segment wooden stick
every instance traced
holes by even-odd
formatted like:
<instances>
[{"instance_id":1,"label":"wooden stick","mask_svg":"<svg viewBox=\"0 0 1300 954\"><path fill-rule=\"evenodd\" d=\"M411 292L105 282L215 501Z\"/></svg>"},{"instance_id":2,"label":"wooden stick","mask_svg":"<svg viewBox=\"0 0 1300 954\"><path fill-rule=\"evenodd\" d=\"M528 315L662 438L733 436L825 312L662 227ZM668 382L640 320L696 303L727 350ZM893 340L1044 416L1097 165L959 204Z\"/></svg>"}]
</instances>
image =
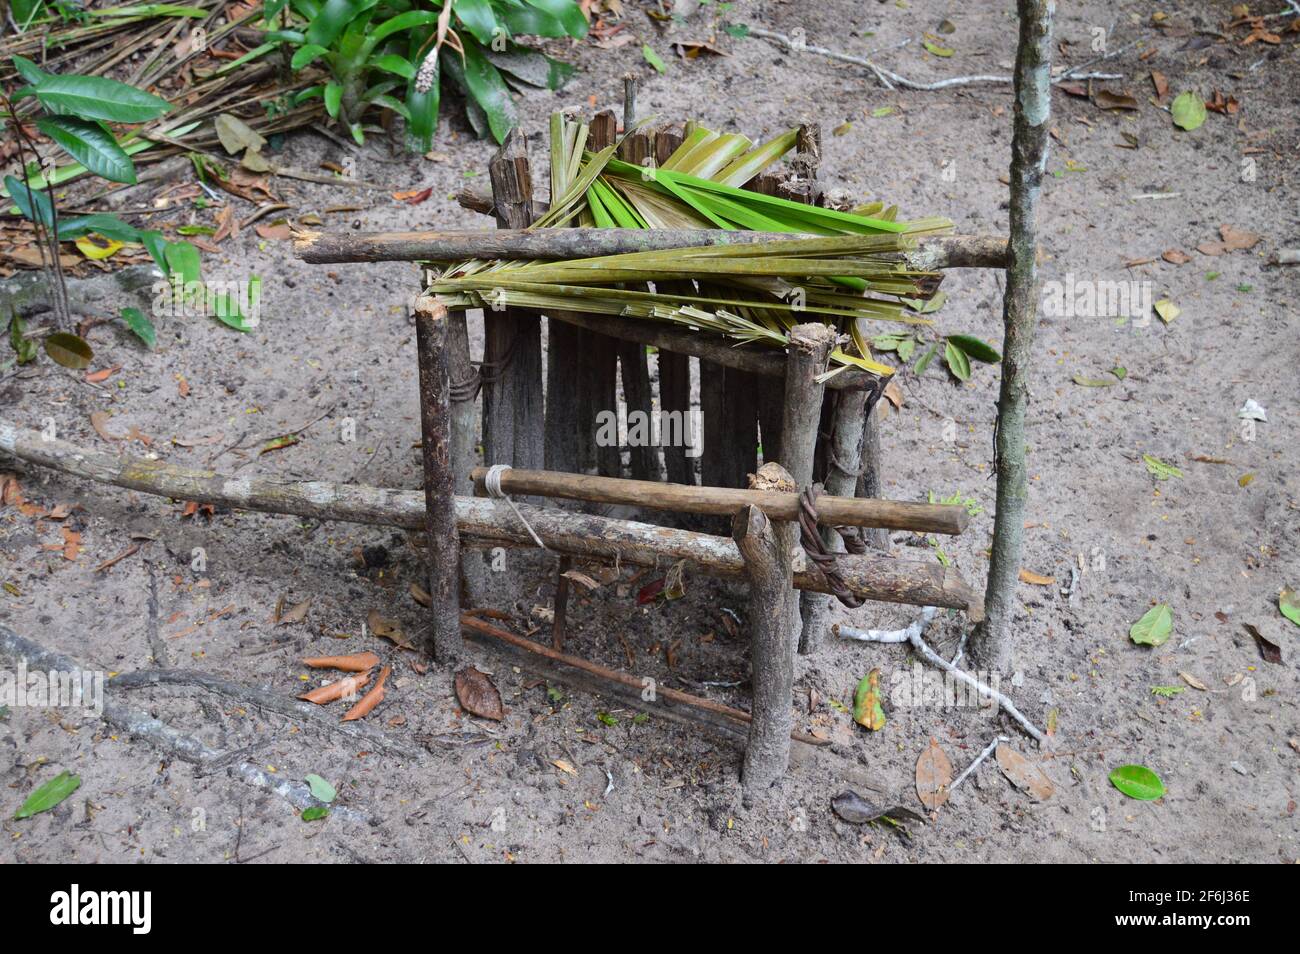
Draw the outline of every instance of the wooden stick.
<instances>
[{"instance_id":1,"label":"wooden stick","mask_svg":"<svg viewBox=\"0 0 1300 954\"><path fill-rule=\"evenodd\" d=\"M416 320L425 500L425 526L428 539L428 590L431 600L431 647L434 657L441 663L453 663L463 648L459 624L459 544L450 453L450 390L447 309L431 299L422 298L416 308Z\"/></svg>"},{"instance_id":2,"label":"wooden stick","mask_svg":"<svg viewBox=\"0 0 1300 954\"><path fill-rule=\"evenodd\" d=\"M494 626L474 616L466 614L461 617L461 624L470 630L544 658L635 690L639 694L644 691L644 682L641 678L556 650ZM751 723L751 714L706 698L695 696L663 686L656 686L655 693L669 701L722 716L741 724ZM801 733L791 732L790 738L813 746L826 746L829 742Z\"/></svg>"},{"instance_id":3,"label":"wooden stick","mask_svg":"<svg viewBox=\"0 0 1300 954\"><path fill-rule=\"evenodd\" d=\"M995 520L986 591L989 619L971 638L970 653L982 666L1000 671L1008 668L1011 661L1011 629L1018 611L1017 590L1021 565L1028 486L1025 424L1034 334L1037 321L1038 278L1036 252L1037 214L1051 127L1052 4L1018 0L1019 34L1015 71L1009 224L1009 261L1003 301L1004 336L993 465L997 476Z\"/></svg>"},{"instance_id":4,"label":"wooden stick","mask_svg":"<svg viewBox=\"0 0 1300 954\"><path fill-rule=\"evenodd\" d=\"M295 254L312 264L391 261L459 261L471 259L568 259L645 251L733 244L762 244L817 236L809 234L700 229L674 230L555 228L502 230L428 231L381 233L334 233L304 232L295 243ZM996 235L946 236L915 236L916 249L883 254L879 256L922 272L953 268L1005 268L1007 264L1007 239Z\"/></svg>"},{"instance_id":5,"label":"wooden stick","mask_svg":"<svg viewBox=\"0 0 1300 954\"><path fill-rule=\"evenodd\" d=\"M604 504L639 506L650 509L723 516L749 504L757 505L774 520L796 520L799 512L798 493L749 489L709 487L513 469L504 471L500 477L501 488L506 494L580 500ZM866 499L824 495L817 502L822 522L829 525L878 526L928 533L960 535L971 520L964 506ZM476 495L487 496L483 483L488 469L480 467L471 472Z\"/></svg>"},{"instance_id":6,"label":"wooden stick","mask_svg":"<svg viewBox=\"0 0 1300 954\"><path fill-rule=\"evenodd\" d=\"M879 499L883 492L881 475L883 459L879 429L880 409L884 401L883 397L863 420L860 459L861 472L857 479L854 492L858 498ZM870 546L886 552L889 547L889 534L884 528L874 528L863 533L863 539Z\"/></svg>"},{"instance_id":7,"label":"wooden stick","mask_svg":"<svg viewBox=\"0 0 1300 954\"><path fill-rule=\"evenodd\" d=\"M792 572L790 551L779 544L773 526L760 508L750 505L737 510L732 523L732 538L743 557L750 582L748 621L751 633L752 719L745 752L742 782L746 800L761 796L783 778L788 767L792 719L793 665L792 641L789 630Z\"/></svg>"},{"instance_id":8,"label":"wooden stick","mask_svg":"<svg viewBox=\"0 0 1300 954\"><path fill-rule=\"evenodd\" d=\"M785 378L785 398L781 431L783 462L797 493L812 485L815 451L819 435L824 388L816 379L826 370L836 337L833 329L818 323L796 325L789 333L790 346L787 353L787 370ZM802 638L802 623L799 598L791 598L789 609L789 623L801 654L811 651L813 645ZM777 527L777 539L788 552L798 544L797 507L795 512Z\"/></svg>"},{"instance_id":9,"label":"wooden stick","mask_svg":"<svg viewBox=\"0 0 1300 954\"><path fill-rule=\"evenodd\" d=\"M418 530L425 530L425 496L423 492L309 481L296 482L251 478L232 478L207 471L188 470L159 461L107 454L58 440L45 440L42 434L0 419L0 451L77 477L170 498L217 504L239 509ZM743 580L744 563L732 540L716 536L519 504L519 509L550 550L579 557L654 567L685 560L687 572ZM972 621L983 614L980 597L955 570L936 564L847 555L839 562L848 588L865 599L965 609ZM491 499L455 496L456 523L464 545L536 548L530 535L510 509ZM795 559L795 587L825 592L827 586L819 570L807 568L801 552Z\"/></svg>"},{"instance_id":10,"label":"wooden stick","mask_svg":"<svg viewBox=\"0 0 1300 954\"><path fill-rule=\"evenodd\" d=\"M563 649L566 632L567 616L567 606L570 587L569 578L565 575L572 566L572 558L567 555L561 555L557 569L552 636L552 647L558 651Z\"/></svg>"},{"instance_id":11,"label":"wooden stick","mask_svg":"<svg viewBox=\"0 0 1300 954\"><path fill-rule=\"evenodd\" d=\"M486 310L483 388L483 444L488 462L539 467L544 460L543 439L544 435L540 317L535 313L517 309ZM532 184L525 138L517 127L509 135L489 165L498 225L504 229L524 229L533 221Z\"/></svg>"},{"instance_id":12,"label":"wooden stick","mask_svg":"<svg viewBox=\"0 0 1300 954\"><path fill-rule=\"evenodd\" d=\"M863 432L866 393L861 391L839 391L830 400L834 401L829 439L823 441L826 451L827 469L823 485L825 495L846 497L853 496L857 482ZM821 594L805 594L800 604L803 618L802 645L804 652L815 652L828 623L831 599ZM835 527L823 524L820 529L821 536L828 550L843 552L844 548Z\"/></svg>"}]
</instances>

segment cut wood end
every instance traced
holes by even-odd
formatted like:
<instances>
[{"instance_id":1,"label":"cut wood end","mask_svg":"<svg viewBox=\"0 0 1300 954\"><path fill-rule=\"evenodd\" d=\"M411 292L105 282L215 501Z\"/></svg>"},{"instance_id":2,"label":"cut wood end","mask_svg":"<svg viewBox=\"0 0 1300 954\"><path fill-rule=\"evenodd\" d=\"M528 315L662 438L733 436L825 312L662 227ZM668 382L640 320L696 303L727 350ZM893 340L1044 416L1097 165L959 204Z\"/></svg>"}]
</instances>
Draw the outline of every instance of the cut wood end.
<instances>
[{"instance_id":1,"label":"cut wood end","mask_svg":"<svg viewBox=\"0 0 1300 954\"><path fill-rule=\"evenodd\" d=\"M416 299L414 309L417 317L425 317L437 320L447 317L448 313L447 308L433 296L422 296Z\"/></svg>"},{"instance_id":2,"label":"cut wood end","mask_svg":"<svg viewBox=\"0 0 1300 954\"><path fill-rule=\"evenodd\" d=\"M316 231L303 231L298 233L294 241L294 245L295 251L301 253L315 244L321 237L323 233Z\"/></svg>"},{"instance_id":3,"label":"cut wood end","mask_svg":"<svg viewBox=\"0 0 1300 954\"><path fill-rule=\"evenodd\" d=\"M739 545L747 538L751 536L760 536L766 532L769 526L769 522L766 516L760 508L751 504L740 507L733 517L732 526L732 538Z\"/></svg>"},{"instance_id":4,"label":"cut wood end","mask_svg":"<svg viewBox=\"0 0 1300 954\"><path fill-rule=\"evenodd\" d=\"M762 465L755 474L748 475L748 481L750 489L758 491L773 491L789 493L796 493L798 489L790 473L780 464L776 462L770 462Z\"/></svg>"},{"instance_id":5,"label":"cut wood end","mask_svg":"<svg viewBox=\"0 0 1300 954\"><path fill-rule=\"evenodd\" d=\"M791 347L797 347L808 353L814 353L822 347L832 348L836 342L837 334L834 329L827 325L817 322L797 325L788 332L788 339Z\"/></svg>"}]
</instances>

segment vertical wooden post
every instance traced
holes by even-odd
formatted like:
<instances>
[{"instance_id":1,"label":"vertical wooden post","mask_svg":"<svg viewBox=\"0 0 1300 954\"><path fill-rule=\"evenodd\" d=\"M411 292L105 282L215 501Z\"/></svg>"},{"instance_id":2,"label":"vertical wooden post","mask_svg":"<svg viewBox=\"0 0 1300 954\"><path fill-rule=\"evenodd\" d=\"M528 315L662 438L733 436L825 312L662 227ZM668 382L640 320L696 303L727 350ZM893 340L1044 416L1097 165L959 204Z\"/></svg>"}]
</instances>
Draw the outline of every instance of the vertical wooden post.
<instances>
[{"instance_id":1,"label":"vertical wooden post","mask_svg":"<svg viewBox=\"0 0 1300 954\"><path fill-rule=\"evenodd\" d=\"M796 491L801 491L812 483L815 451L818 437L824 388L816 379L827 370L830 355L837 337L833 329L820 323L808 323L795 326L789 333L782 428L782 462L791 477ZM788 627L795 637L791 645L792 653L800 641L798 635L801 631L800 601L792 596ZM784 535L789 550L798 544L797 523L783 522L778 529L778 540Z\"/></svg>"},{"instance_id":2,"label":"vertical wooden post","mask_svg":"<svg viewBox=\"0 0 1300 954\"><path fill-rule=\"evenodd\" d=\"M883 459L879 428L881 398L865 417L862 436L860 464L861 471L857 481L854 495L861 498L881 498L883 494L881 475ZM861 532L863 541L873 548L887 551L889 547L889 531L884 528L863 528Z\"/></svg>"},{"instance_id":3,"label":"vertical wooden post","mask_svg":"<svg viewBox=\"0 0 1300 954\"><path fill-rule=\"evenodd\" d=\"M582 364L574 372L584 376L583 392L580 396L580 411L585 415L582 421L587 444L585 449L592 455L595 471L604 476L621 476L621 453L616 441L613 446L595 446L595 414L604 411L617 411L617 383L618 361L617 340L605 335L586 332L583 336ZM587 148L596 151L612 146L617 138L617 118L611 110L603 110L594 116L590 125Z\"/></svg>"},{"instance_id":4,"label":"vertical wooden post","mask_svg":"<svg viewBox=\"0 0 1300 954\"><path fill-rule=\"evenodd\" d=\"M823 485L825 494L835 496L852 496L858 480L867 392L859 390L837 390L827 398L833 406L829 439L823 442L827 467ZM801 595L802 632L799 650L803 655L815 652L822 642L828 625L832 596L804 591ZM839 535L833 527L823 526L819 532L829 551L843 552L844 548Z\"/></svg>"},{"instance_id":5,"label":"vertical wooden post","mask_svg":"<svg viewBox=\"0 0 1300 954\"><path fill-rule=\"evenodd\" d=\"M541 359L540 316L516 309L485 312L485 343L483 385L483 435L486 459L489 464L503 463L518 467L539 467L544 463L543 440L544 428ZM509 135L489 165L494 204L499 228L525 229L533 220L532 184L525 138L517 126Z\"/></svg>"},{"instance_id":6,"label":"vertical wooden post","mask_svg":"<svg viewBox=\"0 0 1300 954\"><path fill-rule=\"evenodd\" d=\"M658 350L657 355L660 408L680 421L683 440L687 438L687 428L691 428L691 369L689 356ZM664 446L664 461L667 481L687 485L695 482L692 460L686 456L686 447L678 446ZM654 139L654 153L657 166L662 166L683 141L680 128L668 126L656 131ZM689 435L697 443L702 440L702 435L697 433Z\"/></svg>"},{"instance_id":7,"label":"vertical wooden post","mask_svg":"<svg viewBox=\"0 0 1300 954\"><path fill-rule=\"evenodd\" d=\"M450 451L450 385L448 335L449 321L446 309L430 299L421 299L416 308L417 343L422 434L422 444L429 568L428 589L431 599L431 648L436 661L445 664L454 662L463 649L459 616L459 546Z\"/></svg>"},{"instance_id":8,"label":"vertical wooden post","mask_svg":"<svg viewBox=\"0 0 1300 954\"><path fill-rule=\"evenodd\" d=\"M752 505L740 509L732 520L732 537L743 557L750 584L748 623L751 633L752 696L751 715L743 765L742 788L746 803L768 794L772 786L780 782L788 768L792 722L793 659L788 626L792 587L792 563L789 549L782 546L771 523L760 509ZM764 465L763 471L779 470L779 465Z\"/></svg>"}]
</instances>

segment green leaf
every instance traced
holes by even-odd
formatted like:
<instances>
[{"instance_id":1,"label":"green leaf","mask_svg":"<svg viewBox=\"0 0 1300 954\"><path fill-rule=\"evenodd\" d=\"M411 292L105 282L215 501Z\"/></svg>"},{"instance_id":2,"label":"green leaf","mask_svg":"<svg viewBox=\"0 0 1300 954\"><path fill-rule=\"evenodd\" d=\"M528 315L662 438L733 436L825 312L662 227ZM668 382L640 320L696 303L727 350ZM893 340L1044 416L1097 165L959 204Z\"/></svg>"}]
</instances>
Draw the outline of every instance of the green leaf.
<instances>
[{"instance_id":1,"label":"green leaf","mask_svg":"<svg viewBox=\"0 0 1300 954\"><path fill-rule=\"evenodd\" d=\"M1204 100L1196 93L1188 91L1177 96L1171 105L1171 112L1174 124L1188 131L1193 131L1203 125L1207 117L1207 112Z\"/></svg>"},{"instance_id":2,"label":"green leaf","mask_svg":"<svg viewBox=\"0 0 1300 954\"><path fill-rule=\"evenodd\" d=\"M734 38L740 39L748 37L750 32L749 26L745 24L736 24L724 26L724 32Z\"/></svg>"},{"instance_id":3,"label":"green leaf","mask_svg":"<svg viewBox=\"0 0 1300 954\"><path fill-rule=\"evenodd\" d=\"M142 233L137 229L113 215L102 213L94 213L85 215L61 218L58 223L59 240L72 240L92 233L123 242L140 242Z\"/></svg>"},{"instance_id":4,"label":"green leaf","mask_svg":"<svg viewBox=\"0 0 1300 954\"><path fill-rule=\"evenodd\" d=\"M1297 625L1300 625L1300 597L1292 587L1286 586L1282 590L1279 596L1279 610L1285 617Z\"/></svg>"},{"instance_id":5,"label":"green leaf","mask_svg":"<svg viewBox=\"0 0 1300 954\"><path fill-rule=\"evenodd\" d=\"M578 4L570 0L524 0L528 5L537 9L561 24L565 32L569 36L580 39L586 37L588 30L588 24Z\"/></svg>"},{"instance_id":6,"label":"green leaf","mask_svg":"<svg viewBox=\"0 0 1300 954\"><path fill-rule=\"evenodd\" d=\"M881 696L879 684L880 669L873 669L869 674L861 679L855 690L853 708L854 721L872 731L883 729L886 724L886 717L881 704Z\"/></svg>"},{"instance_id":7,"label":"green leaf","mask_svg":"<svg viewBox=\"0 0 1300 954\"><path fill-rule=\"evenodd\" d=\"M119 313L133 333L150 349L154 348L156 343L156 331L151 321L137 307L123 307Z\"/></svg>"},{"instance_id":8,"label":"green leaf","mask_svg":"<svg viewBox=\"0 0 1300 954\"><path fill-rule=\"evenodd\" d=\"M14 67L25 82L34 86L40 83L48 74L42 70L32 60L15 54L10 58Z\"/></svg>"},{"instance_id":9,"label":"green leaf","mask_svg":"<svg viewBox=\"0 0 1300 954\"><path fill-rule=\"evenodd\" d=\"M454 0L453 7L454 13L457 18L481 44L488 46L502 29L488 0Z\"/></svg>"},{"instance_id":10,"label":"green leaf","mask_svg":"<svg viewBox=\"0 0 1300 954\"><path fill-rule=\"evenodd\" d=\"M55 332L45 338L44 346L47 353L57 364L73 370L80 370L88 367L93 359L93 352L89 345L79 336L65 332Z\"/></svg>"},{"instance_id":11,"label":"green leaf","mask_svg":"<svg viewBox=\"0 0 1300 954\"><path fill-rule=\"evenodd\" d=\"M967 381L970 377L970 362L965 352L950 339L945 341L945 360L951 372L961 381Z\"/></svg>"},{"instance_id":12,"label":"green leaf","mask_svg":"<svg viewBox=\"0 0 1300 954\"><path fill-rule=\"evenodd\" d=\"M956 345L969 357L985 363L998 363L1001 359L1001 355L995 348L977 337L963 334L947 335L947 341Z\"/></svg>"},{"instance_id":13,"label":"green leaf","mask_svg":"<svg viewBox=\"0 0 1300 954\"><path fill-rule=\"evenodd\" d=\"M316 16L312 17L306 36L307 43L328 48L352 22L375 6L379 0L327 0Z\"/></svg>"},{"instance_id":14,"label":"green leaf","mask_svg":"<svg viewBox=\"0 0 1300 954\"><path fill-rule=\"evenodd\" d=\"M1126 765L1113 769L1108 778L1116 788L1129 797L1138 800L1151 801L1162 798L1167 792L1160 778L1147 767L1139 765Z\"/></svg>"},{"instance_id":15,"label":"green leaf","mask_svg":"<svg viewBox=\"0 0 1300 954\"><path fill-rule=\"evenodd\" d=\"M1159 480L1166 480L1171 477L1182 478L1183 474L1180 469L1149 454L1144 454L1142 458L1147 470Z\"/></svg>"},{"instance_id":16,"label":"green leaf","mask_svg":"<svg viewBox=\"0 0 1300 954\"><path fill-rule=\"evenodd\" d=\"M1172 633L1173 625L1171 608L1166 604L1158 604L1150 609L1130 628L1129 635L1134 643L1155 646L1163 645L1169 638Z\"/></svg>"},{"instance_id":17,"label":"green leaf","mask_svg":"<svg viewBox=\"0 0 1300 954\"><path fill-rule=\"evenodd\" d=\"M498 71L486 58L478 44L466 41L464 45L464 82L473 99L486 115L491 134L498 143L503 142L507 134L517 123L515 108L504 80Z\"/></svg>"},{"instance_id":18,"label":"green leaf","mask_svg":"<svg viewBox=\"0 0 1300 954\"><path fill-rule=\"evenodd\" d=\"M927 351L924 356L920 359L915 367L915 372L918 377L927 369L937 353L938 349L938 343L934 343Z\"/></svg>"},{"instance_id":19,"label":"green leaf","mask_svg":"<svg viewBox=\"0 0 1300 954\"><path fill-rule=\"evenodd\" d=\"M327 818L329 814L329 809L319 806L313 806L303 810L301 814L302 821L309 822Z\"/></svg>"},{"instance_id":20,"label":"green leaf","mask_svg":"<svg viewBox=\"0 0 1300 954\"><path fill-rule=\"evenodd\" d=\"M341 85L337 82L331 81L326 85L323 98L327 113L332 118L338 118L343 90Z\"/></svg>"},{"instance_id":21,"label":"green leaf","mask_svg":"<svg viewBox=\"0 0 1300 954\"><path fill-rule=\"evenodd\" d=\"M386 54L372 60L370 66L393 74L408 80L413 79L418 71L406 58L396 54Z\"/></svg>"},{"instance_id":22,"label":"green leaf","mask_svg":"<svg viewBox=\"0 0 1300 954\"><path fill-rule=\"evenodd\" d=\"M24 182L11 175L4 178L5 185L10 197L19 209L22 215L31 221L50 227L53 221L53 206L48 195L41 190L30 190Z\"/></svg>"},{"instance_id":23,"label":"green leaf","mask_svg":"<svg viewBox=\"0 0 1300 954\"><path fill-rule=\"evenodd\" d=\"M36 341L24 337L25 321L16 314L12 314L9 328L11 345L16 355L17 364L26 364L33 360L38 354Z\"/></svg>"},{"instance_id":24,"label":"green leaf","mask_svg":"<svg viewBox=\"0 0 1300 954\"><path fill-rule=\"evenodd\" d=\"M954 53L953 49L941 46L927 39L922 41L926 50L932 54L944 58L952 57Z\"/></svg>"},{"instance_id":25,"label":"green leaf","mask_svg":"<svg viewBox=\"0 0 1300 954\"><path fill-rule=\"evenodd\" d=\"M367 50L373 50L377 44L392 34L404 31L416 26L437 23L438 14L428 11L417 11L404 12L382 23L367 35Z\"/></svg>"},{"instance_id":26,"label":"green leaf","mask_svg":"<svg viewBox=\"0 0 1300 954\"><path fill-rule=\"evenodd\" d=\"M81 783L80 777L65 771L43 784L32 793L14 815L14 820L20 820L56 807L78 789Z\"/></svg>"},{"instance_id":27,"label":"green leaf","mask_svg":"<svg viewBox=\"0 0 1300 954\"><path fill-rule=\"evenodd\" d=\"M436 64L432 84L427 92L420 92L416 89L414 79L408 82L406 104L410 118L406 127L406 146L408 150L422 154L432 149L432 139L438 123L440 100L440 65Z\"/></svg>"},{"instance_id":28,"label":"green leaf","mask_svg":"<svg viewBox=\"0 0 1300 954\"><path fill-rule=\"evenodd\" d=\"M187 285L200 281L201 277L201 266L199 254L197 248L188 242L179 241L167 243L164 252L168 275L179 275L183 284Z\"/></svg>"},{"instance_id":29,"label":"green leaf","mask_svg":"<svg viewBox=\"0 0 1300 954\"><path fill-rule=\"evenodd\" d=\"M99 124L69 116L39 117L35 124L43 133L60 146L92 173L110 181L135 185L137 180L133 163L112 134Z\"/></svg>"},{"instance_id":30,"label":"green leaf","mask_svg":"<svg viewBox=\"0 0 1300 954\"><path fill-rule=\"evenodd\" d=\"M326 47L315 44L307 44L295 51L289 64L293 70L300 70L328 52Z\"/></svg>"},{"instance_id":31,"label":"green leaf","mask_svg":"<svg viewBox=\"0 0 1300 954\"><path fill-rule=\"evenodd\" d=\"M659 56L649 44L643 44L642 51L644 59L661 75L667 71L666 65Z\"/></svg>"},{"instance_id":32,"label":"green leaf","mask_svg":"<svg viewBox=\"0 0 1300 954\"><path fill-rule=\"evenodd\" d=\"M82 119L129 123L141 123L157 118L172 108L166 100L118 81L96 76L64 75L49 74L33 87L39 102L53 113L71 115Z\"/></svg>"},{"instance_id":33,"label":"green leaf","mask_svg":"<svg viewBox=\"0 0 1300 954\"><path fill-rule=\"evenodd\" d=\"M318 774L307 774L304 779L310 788L312 796L318 800L325 803L333 802L337 794L335 788Z\"/></svg>"}]
</instances>

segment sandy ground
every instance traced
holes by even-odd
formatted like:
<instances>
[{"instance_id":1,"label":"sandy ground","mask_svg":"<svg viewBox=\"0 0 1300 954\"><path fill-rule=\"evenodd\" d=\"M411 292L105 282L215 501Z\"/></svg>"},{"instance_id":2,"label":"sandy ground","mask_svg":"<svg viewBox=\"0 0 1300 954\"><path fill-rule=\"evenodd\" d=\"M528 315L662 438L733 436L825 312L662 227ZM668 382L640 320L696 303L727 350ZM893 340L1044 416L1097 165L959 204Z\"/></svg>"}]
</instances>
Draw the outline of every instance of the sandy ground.
<instances>
[{"instance_id":1,"label":"sandy ground","mask_svg":"<svg viewBox=\"0 0 1300 954\"><path fill-rule=\"evenodd\" d=\"M1153 27L1148 4L1061 3L1057 31L1067 65L1091 60L1092 30L1113 28L1111 48L1137 43L1099 68L1123 74L1141 109L1110 112L1058 90L1041 222L1044 281L1141 282L1182 309L1178 319L1045 316L1038 330L1029 433L1032 480L1024 565L1056 582L1021 586L1014 668L1001 683L1033 721L1057 725L1050 749L1042 753L1005 718L971 706L891 705L884 730L867 734L843 711L860 676L879 666L887 682L911 670L901 648L838 644L798 663L796 701L799 725L829 732L833 746L799 754L786 786L765 806L741 805L737 742L542 679L505 658L480 653L509 710L499 725L459 713L446 672L361 631L373 609L418 635L422 616L407 589L423 575L418 554L401 533L244 513L183 517L181 503L90 485L5 461L31 502L81 505L63 524L0 510L0 620L27 637L111 673L160 666L196 669L292 695L306 684L303 655L374 649L395 667L388 698L368 721L420 757L383 756L368 744L192 688L132 691L125 701L287 780L317 772L338 786L339 803L370 819L305 822L277 795L170 758L78 711L15 709L0 717L0 858L16 861L1132 861L1296 861L1297 629L1277 612L1277 591L1300 580L1295 275L1265 264L1278 248L1296 245L1296 43L1188 42L1228 21L1228 3L1170 4L1171 27ZM89 414L107 410L118 434L134 427L153 441L116 446L218 471L418 487L415 351L407 302L417 283L413 265L310 267L248 230L204 260L209 278L264 278L263 323L249 336L202 318L163 321L157 351L148 354L115 325L94 328L95 366L122 369L98 386L43 360L0 384L4 418L104 449ZM682 61L636 3L628 27L669 60L662 77L644 65L638 43L605 52L586 43L567 52L580 71L564 92L529 94L519 104L536 154L547 114L559 106L618 105L620 76L630 68L641 78L640 110L766 137L806 117L823 124L826 184L900 203L904 215L945 214L964 232L1005 232L1011 91L987 84L932 92L886 92L861 68L718 33L728 56ZM744 591L693 579L683 601L640 608L630 571L573 608L573 649L684 689L747 706L747 640L725 611L744 613ZM909 501L960 493L982 508L968 533L942 549L967 578L983 582L992 523L991 437L998 376L986 366L960 386L936 362L923 377L901 375L905 404L882 422L888 496ZM850 53L867 54L916 80L1006 71L1016 35L1009 4L833 3L740 3L731 16ZM353 202L364 210L323 215L331 228L473 227L484 223L448 199L491 155L450 110L430 159L404 157L375 142L357 157L360 177L394 190L433 188L432 199L414 208L373 193L278 180L273 188L299 215ZM875 802L920 809L912 779L917 756L936 738L959 771L999 732L1042 765L1056 792L1039 804L1011 786L991 760L911 837L838 821L829 800L848 787ZM953 272L942 326L999 341L1000 285L991 274ZM1235 96L1241 109L1186 134L1151 102L1150 69L1166 74L1171 88ZM64 769L82 776L81 788L58 809L17 823L9 818L34 787ZM1157 802L1130 801L1107 782L1112 767L1143 763L1162 776L1169 793ZM1172 606L1174 636L1158 650L1132 644L1127 628L1156 601ZM1264 236L1256 247L1211 257L1195 250L1226 223ZM285 145L292 165L344 158L340 146L308 132ZM905 626L914 610L876 604L836 616L859 626ZM279 599L313 602L304 622L274 627L270 618ZM951 58L923 53L920 39L949 18ZM136 300L115 290L96 295L87 312L104 318ZM1283 646L1283 664L1264 663L1243 622ZM893 540L897 555L936 560L931 544L902 534ZM943 617L928 636L951 651L965 621ZM258 457L263 441L307 425L296 446ZM1268 409L1252 435L1237 417L1247 398ZM131 546L133 533L153 541L103 573L94 567ZM1183 477L1156 481L1141 455L1175 464ZM522 607L547 606L552 590L540 573ZM1119 365L1128 372L1114 387L1079 386ZM674 36L712 37L707 11ZM61 526L80 533L81 552L64 559ZM1159 259L1171 247L1191 255L1181 266ZM356 422L357 441L339 440L346 418ZM166 658L151 660L151 630ZM1161 699L1152 686L1185 688Z\"/></svg>"}]
</instances>

